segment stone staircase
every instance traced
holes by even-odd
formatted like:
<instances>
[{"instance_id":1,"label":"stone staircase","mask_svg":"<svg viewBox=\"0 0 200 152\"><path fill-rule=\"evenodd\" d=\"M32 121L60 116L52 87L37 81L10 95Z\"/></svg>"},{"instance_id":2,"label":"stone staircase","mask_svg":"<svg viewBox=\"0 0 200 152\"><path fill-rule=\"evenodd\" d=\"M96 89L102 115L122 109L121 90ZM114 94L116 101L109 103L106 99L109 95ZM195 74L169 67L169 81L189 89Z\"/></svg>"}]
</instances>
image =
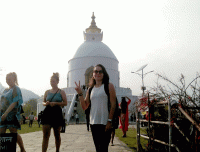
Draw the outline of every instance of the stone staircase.
<instances>
[{"instance_id":1,"label":"stone staircase","mask_svg":"<svg viewBox=\"0 0 200 152\"><path fill-rule=\"evenodd\" d=\"M82 123L80 124L85 123L86 123L86 118L85 111L82 109L80 101L78 99L77 104L76 112L77 110L79 117L79 123ZM76 119L74 118L75 119L70 119L69 124L75 124L76 123ZM86 95L86 89L85 91L83 90L82 89L84 99Z\"/></svg>"}]
</instances>

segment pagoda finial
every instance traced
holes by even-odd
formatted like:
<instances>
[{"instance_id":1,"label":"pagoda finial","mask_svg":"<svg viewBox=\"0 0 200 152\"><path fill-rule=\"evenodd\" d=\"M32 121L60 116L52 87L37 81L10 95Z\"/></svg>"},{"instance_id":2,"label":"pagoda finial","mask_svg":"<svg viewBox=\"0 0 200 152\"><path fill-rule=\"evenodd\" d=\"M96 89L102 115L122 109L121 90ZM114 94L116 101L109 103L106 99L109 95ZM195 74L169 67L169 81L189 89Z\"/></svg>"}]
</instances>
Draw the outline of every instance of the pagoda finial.
<instances>
[{"instance_id":1,"label":"pagoda finial","mask_svg":"<svg viewBox=\"0 0 200 152\"><path fill-rule=\"evenodd\" d=\"M101 32L101 29L96 26L95 18L97 17L94 16L94 12L92 12L92 16L91 19L92 17L91 26L90 24L89 28L86 29L86 32L84 32L84 39L87 41L97 41L95 42L99 41L102 41L103 36L103 32Z\"/></svg>"},{"instance_id":2,"label":"pagoda finial","mask_svg":"<svg viewBox=\"0 0 200 152\"><path fill-rule=\"evenodd\" d=\"M89 31L93 33L97 32L100 33L101 32L101 28L100 30L96 25L95 19L96 17L94 15L94 11L91 18L92 18L92 19L90 27L86 29L86 32L90 32Z\"/></svg>"},{"instance_id":3,"label":"pagoda finial","mask_svg":"<svg viewBox=\"0 0 200 152\"><path fill-rule=\"evenodd\" d=\"M93 14L91 18L92 18L91 25L90 27L97 28L95 20L96 17L94 15L94 11Z\"/></svg>"},{"instance_id":4,"label":"pagoda finial","mask_svg":"<svg viewBox=\"0 0 200 152\"><path fill-rule=\"evenodd\" d=\"M93 14L91 18L93 19L91 20L95 20L96 17L94 15L94 11Z\"/></svg>"}]
</instances>

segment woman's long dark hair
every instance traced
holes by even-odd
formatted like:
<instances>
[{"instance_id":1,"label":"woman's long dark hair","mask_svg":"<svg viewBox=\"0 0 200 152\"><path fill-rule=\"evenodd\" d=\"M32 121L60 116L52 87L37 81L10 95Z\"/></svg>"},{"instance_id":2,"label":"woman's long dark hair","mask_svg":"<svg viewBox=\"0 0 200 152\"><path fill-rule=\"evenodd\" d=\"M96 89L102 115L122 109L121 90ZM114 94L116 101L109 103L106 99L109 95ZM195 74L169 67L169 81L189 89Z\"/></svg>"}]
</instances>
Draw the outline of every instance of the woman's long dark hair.
<instances>
[{"instance_id":1,"label":"woman's long dark hair","mask_svg":"<svg viewBox=\"0 0 200 152\"><path fill-rule=\"evenodd\" d=\"M98 66L102 68L103 73L103 77L102 84L109 84L109 76L104 66L100 64L97 64L94 68ZM94 87L94 86L96 83L95 79L92 77L90 80L89 85L90 87Z\"/></svg>"},{"instance_id":2,"label":"woman's long dark hair","mask_svg":"<svg viewBox=\"0 0 200 152\"><path fill-rule=\"evenodd\" d=\"M127 107L127 103L125 97L122 97L121 106L121 112L125 114L126 112Z\"/></svg>"}]
</instances>

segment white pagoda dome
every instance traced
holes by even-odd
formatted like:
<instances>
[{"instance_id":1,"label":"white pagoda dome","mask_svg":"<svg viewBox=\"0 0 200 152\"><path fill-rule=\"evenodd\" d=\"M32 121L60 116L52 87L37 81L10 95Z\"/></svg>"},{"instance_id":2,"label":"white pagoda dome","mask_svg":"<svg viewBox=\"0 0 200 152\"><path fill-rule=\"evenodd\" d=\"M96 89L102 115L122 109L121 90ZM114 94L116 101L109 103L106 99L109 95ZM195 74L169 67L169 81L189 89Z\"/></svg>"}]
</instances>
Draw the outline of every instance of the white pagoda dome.
<instances>
[{"instance_id":1,"label":"white pagoda dome","mask_svg":"<svg viewBox=\"0 0 200 152\"><path fill-rule=\"evenodd\" d=\"M98 64L102 64L106 69L110 77L110 82L114 84L115 87L119 87L119 78L118 63L119 63L116 57L109 47L105 44L102 41L103 36L103 32L101 32L101 29L96 26L95 17L93 12L92 19L92 21L90 27L85 30L85 32L83 32L85 41L80 45L76 52L74 56L70 61L69 59L69 69L67 79L67 83L68 81L67 87L75 87L75 86L74 82L80 80L81 85L86 85L87 87L90 78L91 78L93 70L93 67Z\"/></svg>"},{"instance_id":2,"label":"white pagoda dome","mask_svg":"<svg viewBox=\"0 0 200 152\"><path fill-rule=\"evenodd\" d=\"M116 57L111 50L107 45L100 41L87 41L89 40L86 41L82 44L80 46L76 52L73 58L73 59L77 58L88 57L88 56L93 57L105 57L116 60L118 59Z\"/></svg>"}]
</instances>

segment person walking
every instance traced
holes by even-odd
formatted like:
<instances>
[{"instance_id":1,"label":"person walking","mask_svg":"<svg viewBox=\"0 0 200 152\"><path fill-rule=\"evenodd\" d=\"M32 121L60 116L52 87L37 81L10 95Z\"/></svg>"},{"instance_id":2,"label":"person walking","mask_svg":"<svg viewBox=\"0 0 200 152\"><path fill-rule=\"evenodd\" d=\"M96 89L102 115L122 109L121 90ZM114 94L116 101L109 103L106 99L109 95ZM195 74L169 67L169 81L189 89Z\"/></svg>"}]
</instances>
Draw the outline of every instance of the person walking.
<instances>
[{"instance_id":1,"label":"person walking","mask_svg":"<svg viewBox=\"0 0 200 152\"><path fill-rule=\"evenodd\" d=\"M114 146L114 143L113 143L115 135L115 128L112 128L111 135L111 139L110 143L111 141L111 146Z\"/></svg>"},{"instance_id":2,"label":"person walking","mask_svg":"<svg viewBox=\"0 0 200 152\"><path fill-rule=\"evenodd\" d=\"M86 118L87 130L88 132L90 130L90 126L89 128L90 124L90 105L85 111Z\"/></svg>"},{"instance_id":3,"label":"person walking","mask_svg":"<svg viewBox=\"0 0 200 152\"><path fill-rule=\"evenodd\" d=\"M76 120L76 124L79 124L79 116L77 112L75 116Z\"/></svg>"},{"instance_id":4,"label":"person walking","mask_svg":"<svg viewBox=\"0 0 200 152\"><path fill-rule=\"evenodd\" d=\"M130 98L127 97L122 97L122 100L120 104L119 102L119 105L121 108L120 120L119 118L120 122L120 127L118 128L122 129L123 135L122 137L126 137L126 132L128 131L128 127L129 123L128 124L129 119L128 114L129 116L128 111L128 107L131 102ZM128 99L128 102L126 102L126 98Z\"/></svg>"},{"instance_id":5,"label":"person walking","mask_svg":"<svg viewBox=\"0 0 200 152\"><path fill-rule=\"evenodd\" d=\"M39 128L42 122L42 119L43 111L39 111L41 112L38 114L38 120L37 120L38 122Z\"/></svg>"},{"instance_id":6,"label":"person walking","mask_svg":"<svg viewBox=\"0 0 200 152\"><path fill-rule=\"evenodd\" d=\"M29 115L29 127L33 127L32 126L34 120L34 117L33 112Z\"/></svg>"},{"instance_id":7,"label":"person walking","mask_svg":"<svg viewBox=\"0 0 200 152\"><path fill-rule=\"evenodd\" d=\"M93 72L93 76L90 80L90 86L88 90L87 91L85 99L83 98L83 94L80 85L80 80L78 85L75 81L76 88L74 89L78 92L80 102L83 110L86 110L91 104L90 117L90 125L94 143L97 152L108 152L108 147L110 142L111 136L112 120L114 113L116 105L116 95L114 85L111 83L109 83L109 76L104 66L100 64L99 64L94 67ZM104 84L106 88L107 87L108 87L109 93L110 98L108 100L108 97L104 89ZM108 110L108 102L110 102L110 110Z\"/></svg>"},{"instance_id":8,"label":"person walking","mask_svg":"<svg viewBox=\"0 0 200 152\"><path fill-rule=\"evenodd\" d=\"M8 73L6 76L6 83L8 84L9 88L5 89L1 97L0 105L0 133L6 133L6 130L9 129L11 133L17 133L17 138L17 142L21 150L21 152L25 152L25 147L24 149L23 141L21 137L17 132L17 130L21 130L21 126L19 122L20 120L20 118L21 106L23 102L21 90L18 86L17 75L15 72L11 72L13 73Z\"/></svg>"},{"instance_id":9,"label":"person walking","mask_svg":"<svg viewBox=\"0 0 200 152\"><path fill-rule=\"evenodd\" d=\"M26 119L24 115L22 115L22 120L24 125L26 123Z\"/></svg>"},{"instance_id":10,"label":"person walking","mask_svg":"<svg viewBox=\"0 0 200 152\"><path fill-rule=\"evenodd\" d=\"M133 114L131 114L130 119L132 123L133 121Z\"/></svg>"},{"instance_id":11,"label":"person walking","mask_svg":"<svg viewBox=\"0 0 200 152\"><path fill-rule=\"evenodd\" d=\"M61 129L61 133L65 133L66 125L66 118L65 120L66 108L64 106L62 109L63 119L63 123Z\"/></svg>"},{"instance_id":12,"label":"person walking","mask_svg":"<svg viewBox=\"0 0 200 152\"><path fill-rule=\"evenodd\" d=\"M113 143L115 135L115 130L118 129L119 125L119 118L121 113L121 109L120 111L119 106L117 112L118 110L118 122L117 120L118 123L117 124L113 126L111 134L111 139L110 143L111 141L111 146L114 146L114 143ZM117 103L118 103L118 102L117 101Z\"/></svg>"},{"instance_id":13,"label":"person walking","mask_svg":"<svg viewBox=\"0 0 200 152\"><path fill-rule=\"evenodd\" d=\"M61 127L63 122L62 109L61 107L66 106L67 106L67 99L66 95L64 91L58 88L59 78L59 74L57 73L53 73L52 78L51 76L50 83L52 88L51 89L46 91L44 95L44 98L43 105L46 106L43 113L42 124L44 125L42 126L43 132L43 137L42 148L42 152L46 152L47 151L49 139L51 131L51 128L53 128L54 132L56 148L56 152L59 152L60 147L61 143L61 139L60 134Z\"/></svg>"}]
</instances>

